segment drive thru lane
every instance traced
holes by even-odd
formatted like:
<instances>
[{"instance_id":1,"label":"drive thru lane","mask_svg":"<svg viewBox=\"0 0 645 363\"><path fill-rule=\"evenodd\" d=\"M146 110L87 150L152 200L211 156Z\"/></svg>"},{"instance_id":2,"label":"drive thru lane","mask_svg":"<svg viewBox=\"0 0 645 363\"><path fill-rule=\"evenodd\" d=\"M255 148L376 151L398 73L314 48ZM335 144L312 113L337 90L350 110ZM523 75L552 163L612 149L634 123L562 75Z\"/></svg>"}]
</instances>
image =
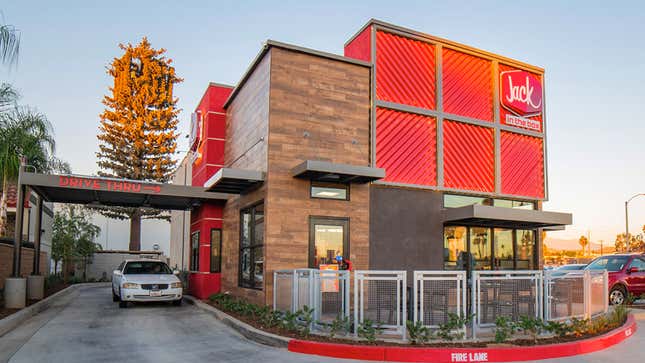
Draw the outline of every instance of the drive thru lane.
<instances>
[{"instance_id":1,"label":"drive thru lane","mask_svg":"<svg viewBox=\"0 0 645 363\"><path fill-rule=\"evenodd\" d=\"M67 300L36 316L21 327L0 338L0 361L21 362L114 362L125 361L148 362L193 362L200 361L223 362L356 362L352 361L303 355L265 346L249 341L221 323L211 315L191 305L185 304L179 308L164 304L146 305L134 305L126 309L119 309L117 304L112 302L109 287L88 287L82 288ZM616 346L603 351L577 357L542 361L564 363L593 362L612 363L642 362L645 335L642 323L645 319L645 312L637 312L640 328L635 336Z\"/></svg>"}]
</instances>

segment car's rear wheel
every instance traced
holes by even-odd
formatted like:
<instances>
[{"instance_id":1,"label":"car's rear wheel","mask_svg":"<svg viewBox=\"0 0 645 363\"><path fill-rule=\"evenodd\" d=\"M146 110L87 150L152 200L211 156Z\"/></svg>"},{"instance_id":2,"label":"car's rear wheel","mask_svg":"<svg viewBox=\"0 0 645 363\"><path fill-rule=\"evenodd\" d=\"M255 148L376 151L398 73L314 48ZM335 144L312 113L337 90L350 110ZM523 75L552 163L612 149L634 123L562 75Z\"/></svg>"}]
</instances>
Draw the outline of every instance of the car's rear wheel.
<instances>
[{"instance_id":1,"label":"car's rear wheel","mask_svg":"<svg viewBox=\"0 0 645 363\"><path fill-rule=\"evenodd\" d=\"M113 288L112 290L112 296L113 302L118 302L120 300L118 295L115 294Z\"/></svg>"},{"instance_id":2,"label":"car's rear wheel","mask_svg":"<svg viewBox=\"0 0 645 363\"><path fill-rule=\"evenodd\" d=\"M621 305L625 303L626 296L626 292L623 286L616 286L611 289L611 290L609 294L609 300L610 304L615 305Z\"/></svg>"},{"instance_id":3,"label":"car's rear wheel","mask_svg":"<svg viewBox=\"0 0 645 363\"><path fill-rule=\"evenodd\" d=\"M176 300L172 301L172 304L175 306L180 306L182 303L182 299L178 299L180 300Z\"/></svg>"}]
</instances>

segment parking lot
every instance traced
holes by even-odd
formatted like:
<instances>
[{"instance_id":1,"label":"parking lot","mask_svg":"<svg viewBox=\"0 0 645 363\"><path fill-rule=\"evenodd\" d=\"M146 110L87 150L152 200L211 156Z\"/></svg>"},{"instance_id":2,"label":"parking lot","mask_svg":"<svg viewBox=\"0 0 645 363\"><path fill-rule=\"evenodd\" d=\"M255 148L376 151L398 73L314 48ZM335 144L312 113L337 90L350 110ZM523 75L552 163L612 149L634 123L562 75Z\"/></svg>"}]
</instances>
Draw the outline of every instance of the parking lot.
<instances>
[{"instance_id":1,"label":"parking lot","mask_svg":"<svg viewBox=\"0 0 645 363\"><path fill-rule=\"evenodd\" d=\"M25 324L0 339L0 362L110 362L125 361L148 362L190 362L201 361L224 362L351 362L346 360L339 360L291 353L285 350L264 346L248 340L218 321L211 315L192 305L185 304L180 307L174 307L168 304L133 305L126 309L119 309L117 304L111 301L110 288L106 286L87 286L78 290L46 311L34 317ZM642 327L645 320L645 310L636 310L640 330L631 338L619 345L603 351L581 356L543 362L618 362L623 363L642 362L645 335Z\"/></svg>"}]
</instances>

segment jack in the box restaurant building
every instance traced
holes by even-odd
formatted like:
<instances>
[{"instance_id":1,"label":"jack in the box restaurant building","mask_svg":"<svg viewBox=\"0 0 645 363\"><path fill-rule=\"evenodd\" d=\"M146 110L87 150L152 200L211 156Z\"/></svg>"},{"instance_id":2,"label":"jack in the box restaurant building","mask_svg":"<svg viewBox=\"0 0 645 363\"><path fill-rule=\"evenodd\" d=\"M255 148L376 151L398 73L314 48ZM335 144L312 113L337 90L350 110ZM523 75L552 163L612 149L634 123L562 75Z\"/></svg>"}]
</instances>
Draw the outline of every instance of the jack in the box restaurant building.
<instances>
[{"instance_id":1,"label":"jack in the box restaurant building","mask_svg":"<svg viewBox=\"0 0 645 363\"><path fill-rule=\"evenodd\" d=\"M542 211L542 204L547 198L547 158L544 69L440 38L372 19L345 43L343 56L268 40L236 86L210 83L193 114L190 161L192 185L231 195L228 199L201 205L191 212L189 242L190 286L194 295L204 298L215 292L228 291L257 303L271 304L273 270L301 268L328 268L348 260L354 270L521 270L541 268L543 231L571 224L571 214Z\"/></svg>"}]
</instances>

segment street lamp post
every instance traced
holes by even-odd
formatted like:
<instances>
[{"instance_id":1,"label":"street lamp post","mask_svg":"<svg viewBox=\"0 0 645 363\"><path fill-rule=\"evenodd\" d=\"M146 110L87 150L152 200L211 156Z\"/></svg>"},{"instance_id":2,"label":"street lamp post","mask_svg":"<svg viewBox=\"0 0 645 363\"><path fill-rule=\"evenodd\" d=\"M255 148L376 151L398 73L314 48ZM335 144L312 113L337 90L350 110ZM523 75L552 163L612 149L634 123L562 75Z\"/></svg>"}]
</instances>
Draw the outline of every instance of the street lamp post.
<instances>
[{"instance_id":1,"label":"street lamp post","mask_svg":"<svg viewBox=\"0 0 645 363\"><path fill-rule=\"evenodd\" d=\"M625 228L626 234L625 232L626 250L628 252L630 252L630 243L629 232L628 211L628 205L630 201L639 196L645 196L645 193L638 193L629 198L625 203Z\"/></svg>"}]
</instances>

